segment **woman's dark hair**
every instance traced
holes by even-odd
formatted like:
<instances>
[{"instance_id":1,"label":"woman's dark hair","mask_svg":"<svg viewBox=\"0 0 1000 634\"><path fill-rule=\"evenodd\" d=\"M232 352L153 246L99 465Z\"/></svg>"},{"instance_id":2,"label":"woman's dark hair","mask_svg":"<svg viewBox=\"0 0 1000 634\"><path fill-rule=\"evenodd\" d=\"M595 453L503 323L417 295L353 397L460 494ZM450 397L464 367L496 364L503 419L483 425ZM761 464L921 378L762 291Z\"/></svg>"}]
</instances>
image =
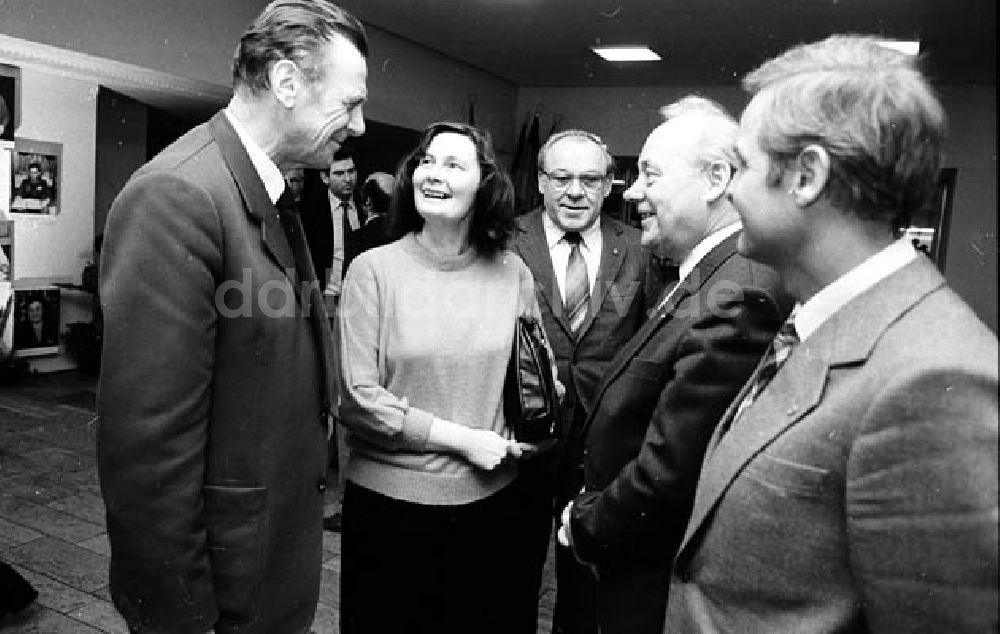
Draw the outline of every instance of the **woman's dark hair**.
<instances>
[{"instance_id":1,"label":"woman's dark hair","mask_svg":"<svg viewBox=\"0 0 1000 634\"><path fill-rule=\"evenodd\" d=\"M396 180L391 199L388 233L390 239L395 240L422 228L424 221L416 210L414 196L413 173L435 137L443 133L455 133L469 138L475 146L481 173L480 181L473 204L469 243L482 254L491 255L503 250L514 229L514 190L509 176L497 162L489 135L470 125L448 122L438 122L430 125L425 129L417 147L402 160L397 170Z\"/></svg>"}]
</instances>

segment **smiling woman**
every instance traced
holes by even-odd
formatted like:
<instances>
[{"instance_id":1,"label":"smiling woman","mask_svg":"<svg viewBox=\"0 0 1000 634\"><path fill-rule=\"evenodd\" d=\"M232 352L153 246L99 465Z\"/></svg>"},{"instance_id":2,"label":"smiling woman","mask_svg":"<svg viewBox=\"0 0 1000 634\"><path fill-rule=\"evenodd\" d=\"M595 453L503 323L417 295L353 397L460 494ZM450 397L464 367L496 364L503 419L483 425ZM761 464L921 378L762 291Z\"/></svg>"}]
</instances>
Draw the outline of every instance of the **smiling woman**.
<instances>
[{"instance_id":1,"label":"smiling woman","mask_svg":"<svg viewBox=\"0 0 1000 634\"><path fill-rule=\"evenodd\" d=\"M497 164L488 138L471 126L438 122L426 129L417 148L400 164L390 207L395 242L358 255L347 274L340 303L341 415L352 451L348 465L342 531L341 629L344 633L406 631L535 633L541 570L531 564L544 558L549 528L549 501L541 470L530 461L539 448L514 441L500 403L517 317L539 315L532 276L520 258L504 249L513 225L513 191L509 178ZM386 578L401 591L392 598L393 610L385 609Z\"/></svg>"}]
</instances>

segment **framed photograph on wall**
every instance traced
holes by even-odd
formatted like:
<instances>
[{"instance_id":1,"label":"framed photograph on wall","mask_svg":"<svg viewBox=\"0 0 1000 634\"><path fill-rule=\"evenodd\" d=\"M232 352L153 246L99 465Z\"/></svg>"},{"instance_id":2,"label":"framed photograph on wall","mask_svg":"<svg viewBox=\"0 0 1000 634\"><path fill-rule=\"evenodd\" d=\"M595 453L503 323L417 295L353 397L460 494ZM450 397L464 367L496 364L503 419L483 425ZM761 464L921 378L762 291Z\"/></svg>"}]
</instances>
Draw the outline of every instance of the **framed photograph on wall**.
<instances>
[{"instance_id":1,"label":"framed photograph on wall","mask_svg":"<svg viewBox=\"0 0 1000 634\"><path fill-rule=\"evenodd\" d=\"M9 220L0 220L0 283L12 281L13 277L13 221Z\"/></svg>"},{"instance_id":2,"label":"framed photograph on wall","mask_svg":"<svg viewBox=\"0 0 1000 634\"><path fill-rule=\"evenodd\" d=\"M20 69L12 66L0 64L0 142L13 142L15 131L20 122Z\"/></svg>"},{"instance_id":3,"label":"framed photograph on wall","mask_svg":"<svg viewBox=\"0 0 1000 634\"><path fill-rule=\"evenodd\" d=\"M59 353L60 293L57 287L39 287L35 288L14 288L13 307L13 315L10 319L13 323L13 347L15 356L25 357Z\"/></svg>"},{"instance_id":4,"label":"framed photograph on wall","mask_svg":"<svg viewBox=\"0 0 1000 634\"><path fill-rule=\"evenodd\" d=\"M15 214L50 215L58 215L61 204L60 192L62 160L62 145L58 143L31 140L18 137L15 142L15 149L12 156L11 175L11 194L10 213Z\"/></svg>"}]
</instances>

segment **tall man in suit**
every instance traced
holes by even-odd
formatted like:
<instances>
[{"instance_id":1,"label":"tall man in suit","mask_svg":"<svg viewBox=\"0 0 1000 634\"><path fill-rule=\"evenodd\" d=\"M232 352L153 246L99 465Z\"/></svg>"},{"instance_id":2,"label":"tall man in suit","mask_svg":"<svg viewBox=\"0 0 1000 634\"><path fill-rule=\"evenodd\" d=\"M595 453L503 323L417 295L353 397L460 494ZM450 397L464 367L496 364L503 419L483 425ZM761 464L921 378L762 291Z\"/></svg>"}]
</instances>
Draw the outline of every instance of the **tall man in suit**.
<instances>
[{"instance_id":1,"label":"tall man in suit","mask_svg":"<svg viewBox=\"0 0 1000 634\"><path fill-rule=\"evenodd\" d=\"M559 378L567 390L563 403L562 430L557 457L554 509L560 509L582 486L582 424L589 412L597 383L615 352L628 340L644 321L647 302L655 301L647 287L648 255L640 249L638 231L600 213L605 198L610 193L613 159L599 136L579 130L568 130L552 135L538 152L538 184L545 206L518 219L520 231L511 245L533 272L545 328L556 358ZM564 548L557 548L557 593L554 620L555 632L577 633L596 632L596 621L593 609L594 582L590 571L580 566ZM552 458L542 456L535 468L544 468ZM546 545L541 545L539 568L540 575Z\"/></svg>"},{"instance_id":2,"label":"tall man in suit","mask_svg":"<svg viewBox=\"0 0 1000 634\"><path fill-rule=\"evenodd\" d=\"M835 36L818 43L799 46L764 64L743 80L754 96L742 117L738 146L742 166L730 194L744 224L739 251L777 267L799 305L750 383L721 421L703 465L692 516L674 565L667 614L668 632L996 632L998 620L997 339L947 285L930 260L896 237L911 215L931 203L939 168L945 114L912 58L880 46L873 37Z\"/></svg>"},{"instance_id":3,"label":"tall man in suit","mask_svg":"<svg viewBox=\"0 0 1000 634\"><path fill-rule=\"evenodd\" d=\"M564 516L571 522L561 533L580 559L595 566L599 577L598 610L602 634L662 632L670 562L681 538L693 498L701 457L720 415L753 370L791 306L782 293L775 271L749 261L735 252L741 224L725 193L733 172L736 122L712 101L691 96L662 109L667 120L650 134L639 157L640 176L624 196L637 202L643 225L642 245L681 265L679 283L662 298L652 316L613 359L594 397L592 412L586 423L585 489Z\"/></svg>"},{"instance_id":4,"label":"tall man in suit","mask_svg":"<svg viewBox=\"0 0 1000 634\"><path fill-rule=\"evenodd\" d=\"M331 423L333 355L327 316L297 215L288 205L281 172L295 166L324 167L345 139L364 132L362 107L366 99L367 45L363 27L354 17L327 1L276 0L267 6L241 38L233 63L234 97L223 111L182 137L135 174L117 198L109 215L100 270L100 288L105 318L105 342L98 400L98 462L111 548L111 597L132 631L242 633L309 632L318 596L321 561L321 524L328 429Z\"/></svg>"}]
</instances>

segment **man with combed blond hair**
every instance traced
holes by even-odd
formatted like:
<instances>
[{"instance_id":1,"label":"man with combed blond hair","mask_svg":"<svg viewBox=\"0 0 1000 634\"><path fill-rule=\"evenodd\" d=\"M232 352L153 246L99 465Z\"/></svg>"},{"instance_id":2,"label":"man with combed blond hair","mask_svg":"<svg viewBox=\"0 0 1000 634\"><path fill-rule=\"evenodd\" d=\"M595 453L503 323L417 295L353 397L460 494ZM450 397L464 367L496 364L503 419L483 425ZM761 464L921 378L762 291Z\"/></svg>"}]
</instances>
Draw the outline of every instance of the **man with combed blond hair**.
<instances>
[{"instance_id":1,"label":"man with combed blond hair","mask_svg":"<svg viewBox=\"0 0 1000 634\"><path fill-rule=\"evenodd\" d=\"M946 284L932 262L899 236L910 216L931 202L938 175L945 114L913 59L880 46L873 37L835 36L818 43L796 47L750 73L743 82L754 97L743 114L738 138L739 170L729 195L743 222L740 252L777 268L798 304L752 377L718 424L703 462L692 514L673 565L665 632L996 632L998 619L997 420L998 340Z\"/></svg>"}]
</instances>

